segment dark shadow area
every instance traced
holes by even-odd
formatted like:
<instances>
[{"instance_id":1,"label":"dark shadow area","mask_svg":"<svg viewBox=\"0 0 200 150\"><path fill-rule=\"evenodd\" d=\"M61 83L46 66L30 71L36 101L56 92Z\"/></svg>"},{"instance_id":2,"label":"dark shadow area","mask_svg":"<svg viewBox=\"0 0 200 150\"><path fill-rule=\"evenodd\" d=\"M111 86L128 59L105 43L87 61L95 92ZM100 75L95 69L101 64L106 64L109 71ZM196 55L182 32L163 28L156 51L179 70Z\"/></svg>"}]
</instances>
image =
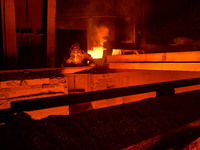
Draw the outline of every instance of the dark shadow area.
<instances>
[{"instance_id":1,"label":"dark shadow area","mask_svg":"<svg viewBox=\"0 0 200 150\"><path fill-rule=\"evenodd\" d=\"M194 39L199 39L199 20L196 18L199 18L200 14L199 8L200 4L199 0L184 0L180 1L176 0L162 0L164 1L156 0L151 0L152 6L151 12L146 15L145 22L145 29L146 33L145 35L147 44L148 43L161 44L166 45L170 43L173 43L173 38L178 37L186 37Z\"/></svg>"},{"instance_id":2,"label":"dark shadow area","mask_svg":"<svg viewBox=\"0 0 200 150\"><path fill-rule=\"evenodd\" d=\"M200 134L200 127L193 127L195 128L190 128L177 133L175 133L168 135L162 137L160 141L149 147L147 150L151 150L160 149L164 150L165 149L171 149L171 148L176 150L180 150L184 148L184 147L198 138L199 138Z\"/></svg>"},{"instance_id":3,"label":"dark shadow area","mask_svg":"<svg viewBox=\"0 0 200 150\"><path fill-rule=\"evenodd\" d=\"M171 130L175 130L187 124L200 119L200 112L199 108L200 104L199 97L200 99L200 91L193 91L185 93L167 96L163 96L156 98L146 99L142 101L111 107L95 110L91 110L77 115L67 116L57 116L53 115L40 120L33 120L30 116L25 113L18 113L13 120L6 123L0 126L0 147L3 149L121 149L141 142L159 135L164 135ZM199 126L195 128L187 129L185 131L172 135L164 137L156 144L151 147L152 149L170 147L183 146L185 145L180 145L182 141L188 143L200 135L199 130Z\"/></svg>"}]
</instances>

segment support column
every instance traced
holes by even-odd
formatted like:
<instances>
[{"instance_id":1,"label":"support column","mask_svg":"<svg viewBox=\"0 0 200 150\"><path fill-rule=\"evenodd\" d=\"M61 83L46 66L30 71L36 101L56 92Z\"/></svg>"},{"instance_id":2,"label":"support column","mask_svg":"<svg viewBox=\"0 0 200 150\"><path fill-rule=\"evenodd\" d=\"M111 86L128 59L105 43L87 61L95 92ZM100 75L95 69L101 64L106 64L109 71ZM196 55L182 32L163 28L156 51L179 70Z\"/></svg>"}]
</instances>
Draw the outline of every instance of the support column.
<instances>
[{"instance_id":1,"label":"support column","mask_svg":"<svg viewBox=\"0 0 200 150\"><path fill-rule=\"evenodd\" d=\"M47 0L47 67L54 67L55 65L55 35L56 19L56 0Z\"/></svg>"},{"instance_id":2,"label":"support column","mask_svg":"<svg viewBox=\"0 0 200 150\"><path fill-rule=\"evenodd\" d=\"M4 53L5 59L7 56L7 69L13 69L17 68L17 49L16 32L15 14L15 7L14 0L1 0L2 8L3 9L1 13L2 13L2 24L3 28L2 30L4 49Z\"/></svg>"},{"instance_id":3,"label":"support column","mask_svg":"<svg viewBox=\"0 0 200 150\"><path fill-rule=\"evenodd\" d=\"M95 30L94 26L95 26L94 22L94 18L88 18L87 34L87 46L88 50L92 50L92 49L94 45L93 41L94 43L93 39L96 37L94 37L95 35L94 34Z\"/></svg>"},{"instance_id":4,"label":"support column","mask_svg":"<svg viewBox=\"0 0 200 150\"><path fill-rule=\"evenodd\" d=\"M136 43L136 24L135 17L133 18L132 16L132 24L131 22L132 26L132 42L135 43Z\"/></svg>"}]
</instances>

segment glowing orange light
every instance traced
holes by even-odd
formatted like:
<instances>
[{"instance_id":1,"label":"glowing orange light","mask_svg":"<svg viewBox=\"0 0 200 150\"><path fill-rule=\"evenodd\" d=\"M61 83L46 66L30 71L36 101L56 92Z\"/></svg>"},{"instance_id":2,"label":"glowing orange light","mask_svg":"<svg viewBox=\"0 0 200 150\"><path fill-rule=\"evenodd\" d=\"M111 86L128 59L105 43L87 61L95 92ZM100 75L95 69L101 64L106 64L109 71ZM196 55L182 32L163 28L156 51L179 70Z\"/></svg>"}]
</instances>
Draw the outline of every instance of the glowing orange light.
<instances>
[{"instance_id":1,"label":"glowing orange light","mask_svg":"<svg viewBox=\"0 0 200 150\"><path fill-rule=\"evenodd\" d=\"M103 57L103 53L104 49L103 47L93 47L93 50L88 50L88 53L94 58L102 58Z\"/></svg>"},{"instance_id":2,"label":"glowing orange light","mask_svg":"<svg viewBox=\"0 0 200 150\"><path fill-rule=\"evenodd\" d=\"M103 47L103 43L107 41L109 34L109 29L105 26L101 26L99 27L95 27L94 30L95 36L93 38L93 44L91 49L87 51L94 59L101 58L103 57L103 52L105 49Z\"/></svg>"},{"instance_id":3,"label":"glowing orange light","mask_svg":"<svg viewBox=\"0 0 200 150\"><path fill-rule=\"evenodd\" d=\"M113 49L112 54L113 55L121 55L121 50L119 49Z\"/></svg>"}]
</instances>

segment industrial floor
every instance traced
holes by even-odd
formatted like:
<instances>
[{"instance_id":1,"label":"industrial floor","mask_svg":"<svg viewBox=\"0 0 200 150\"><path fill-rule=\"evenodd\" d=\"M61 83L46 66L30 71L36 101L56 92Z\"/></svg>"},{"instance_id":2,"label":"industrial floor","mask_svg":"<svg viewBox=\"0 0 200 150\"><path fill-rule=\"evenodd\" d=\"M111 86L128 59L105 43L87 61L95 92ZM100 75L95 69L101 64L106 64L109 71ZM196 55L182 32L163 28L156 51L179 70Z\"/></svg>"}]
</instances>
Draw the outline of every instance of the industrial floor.
<instances>
[{"instance_id":1,"label":"industrial floor","mask_svg":"<svg viewBox=\"0 0 200 150\"><path fill-rule=\"evenodd\" d=\"M107 149L161 149L189 149L200 148L200 91L193 91L191 92L183 93L155 98L147 99L140 101L111 107L88 111L75 115L67 116L69 115L53 115L40 120L33 120L28 114L24 113L17 114L15 117L6 123L0 125L0 144L1 150L20 149L28 149L33 150L37 149L48 150L56 150L93 149L100 149L98 150Z\"/></svg>"}]
</instances>

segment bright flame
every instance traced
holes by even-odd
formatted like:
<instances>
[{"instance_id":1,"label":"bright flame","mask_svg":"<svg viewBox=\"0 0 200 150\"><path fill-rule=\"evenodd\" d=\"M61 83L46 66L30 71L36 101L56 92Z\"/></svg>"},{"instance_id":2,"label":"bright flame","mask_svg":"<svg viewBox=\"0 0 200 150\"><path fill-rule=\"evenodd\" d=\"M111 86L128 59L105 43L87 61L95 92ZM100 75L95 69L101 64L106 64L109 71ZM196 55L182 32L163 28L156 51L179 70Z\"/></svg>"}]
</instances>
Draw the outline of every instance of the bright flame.
<instances>
[{"instance_id":1,"label":"bright flame","mask_svg":"<svg viewBox=\"0 0 200 150\"><path fill-rule=\"evenodd\" d=\"M109 30L108 28L104 26L99 26L101 27L95 27L94 30L95 36L93 38L92 50L88 50L87 52L95 59L98 58L103 58L103 52L105 49L103 47L103 43L107 41L109 34Z\"/></svg>"},{"instance_id":2,"label":"bright flame","mask_svg":"<svg viewBox=\"0 0 200 150\"><path fill-rule=\"evenodd\" d=\"M104 49L103 47L93 47L93 50L88 50L88 53L94 58L102 58L103 57L103 53Z\"/></svg>"},{"instance_id":3,"label":"bright flame","mask_svg":"<svg viewBox=\"0 0 200 150\"><path fill-rule=\"evenodd\" d=\"M112 54L113 55L121 55L121 49L113 49Z\"/></svg>"}]
</instances>

